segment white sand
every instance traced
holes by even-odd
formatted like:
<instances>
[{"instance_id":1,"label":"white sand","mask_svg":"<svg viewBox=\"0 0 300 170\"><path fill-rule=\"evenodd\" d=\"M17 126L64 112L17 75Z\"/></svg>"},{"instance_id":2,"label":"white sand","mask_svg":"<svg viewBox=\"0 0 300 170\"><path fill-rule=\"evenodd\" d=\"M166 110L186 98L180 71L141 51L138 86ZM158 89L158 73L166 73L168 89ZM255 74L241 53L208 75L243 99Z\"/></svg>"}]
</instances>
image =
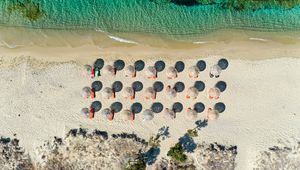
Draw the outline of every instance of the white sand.
<instances>
[{"instance_id":1,"label":"white sand","mask_svg":"<svg viewBox=\"0 0 300 170\"><path fill-rule=\"evenodd\" d=\"M120 49L114 48L100 52L90 47L81 47L71 52L71 50L34 48L26 50L19 49L13 50L1 49L3 55L1 59L0 78L1 93L0 104L0 123L1 135L9 137L16 133L22 144L33 156L34 149L52 136L62 137L71 128L83 127L93 129L97 128L111 133L128 132L134 132L139 136L147 139L163 126L169 126L171 137L161 143L161 156L165 156L169 147L177 142L178 138L184 134L187 129L195 127L194 121L186 119L183 112L178 114L176 120L165 120L161 114L157 114L151 122L142 122L138 114L134 122L127 122L122 120L116 115L113 122L108 122L98 113L93 120L85 119L80 113L81 107L88 107L92 100L84 100L81 96L81 89L85 86L91 85L92 81L84 75L84 69L82 64L91 64L98 54L106 54L106 58L110 64L113 58L120 56L122 52L133 58L144 58L147 64L153 64L155 56L166 56L167 66L174 65L179 55L184 54L184 50L174 50L169 53L165 50L155 51L152 56L150 48L144 52L139 48ZM216 122L209 122L207 127L202 129L196 141L217 142L228 145L237 145L238 149L237 162L237 169L252 169L254 163L259 152L276 144L278 139L282 139L294 137L300 138L300 115L299 111L300 91L300 59L284 58L256 61L229 59L230 64L227 70L223 72L218 80L224 80L227 84L227 90L221 94L219 101L226 103L226 110ZM216 50L216 54L233 55L241 58L245 55L258 57L266 53L268 58L282 56L289 57L288 52L289 48L280 48L273 51L264 49L258 50L260 45L257 45L256 50L251 50L243 45L235 51L233 47ZM163 102L165 107L171 107L172 103L178 101L183 103L185 107L192 106L196 101L184 99L185 91L177 96L176 101L167 100L164 94L159 93L157 100ZM166 86L177 81L183 81L188 89L194 83L187 78L186 70L175 80L167 80L164 72L159 74L158 80L164 81ZM114 80L121 80L125 86L130 85L134 79L125 78L121 70L116 77L99 78L103 83L105 87L110 86ZM128 108L133 101L125 101L119 93L116 100L102 100L103 108L108 107L113 101L121 101L124 108ZM205 82L206 90L217 82L216 78L211 80L208 75L208 68L201 75L199 79ZM202 102L208 107L212 107L215 102L207 100L206 93L202 91L197 100ZM139 73L136 79L144 82L144 88L149 87L154 81L147 80L143 73ZM136 101L141 102L145 109L150 107L152 102L145 102L142 93L137 93ZM220 57L204 57L208 67L215 63ZM192 57L184 59L187 68L198 60ZM291 48L291 56L296 57L300 48ZM198 55L196 52L201 50L188 50L188 54ZM59 62L73 62L50 66L52 62L61 63ZM133 60L126 60L127 64L133 63ZM198 119L204 119L203 112ZM44 51L46 57L40 57ZM206 51L213 52L213 48ZM91 50L85 54L84 50ZM21 56L19 59L14 56ZM101 99L99 94L97 99Z\"/></svg>"}]
</instances>

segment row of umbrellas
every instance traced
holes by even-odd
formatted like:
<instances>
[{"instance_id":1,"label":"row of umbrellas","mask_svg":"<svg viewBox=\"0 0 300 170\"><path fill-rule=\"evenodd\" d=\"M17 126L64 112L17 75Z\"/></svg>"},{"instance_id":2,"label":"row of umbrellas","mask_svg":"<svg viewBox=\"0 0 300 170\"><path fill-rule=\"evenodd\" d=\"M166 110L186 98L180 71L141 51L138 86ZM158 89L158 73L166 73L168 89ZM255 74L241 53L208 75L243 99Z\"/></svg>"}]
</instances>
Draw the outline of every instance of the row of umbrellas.
<instances>
[{"instance_id":1,"label":"row of umbrellas","mask_svg":"<svg viewBox=\"0 0 300 170\"><path fill-rule=\"evenodd\" d=\"M91 87L84 87L82 90L82 96L85 98L95 98L96 92L100 92L102 89L102 94L104 98L115 98L117 93L123 91L123 96L126 98L135 99L136 93L142 91L144 87L143 83L139 81L133 82L130 87L123 87L123 83L120 81L114 81L111 87L107 87L103 88L103 85L101 81L94 81L91 85ZM182 82L176 82L173 86L169 85L165 87L165 85L160 81L155 81L152 86L145 89L144 94L146 99L156 99L157 93L162 92L165 88L168 95L172 97L176 97L176 94L185 91L185 84ZM205 87L205 83L201 81L195 81L194 85L188 88L186 98L192 98L196 99L199 93L200 92L204 91ZM226 91L227 86L226 82L222 81L218 81L214 87L209 89L208 93L210 99L214 98L218 98L222 92Z\"/></svg>"},{"instance_id":2,"label":"row of umbrellas","mask_svg":"<svg viewBox=\"0 0 300 170\"><path fill-rule=\"evenodd\" d=\"M165 116L171 119L176 119L176 114L182 112L184 108L183 107L182 103L178 102L173 103L173 105L169 108L164 108L163 104L159 102L153 103L150 108L148 108L143 111L143 107L142 104L137 102L132 104L130 108L126 109L123 109L123 104L119 102L115 102L111 104L109 108L102 108L102 105L100 101L94 101L89 108L83 108L81 111L82 114L91 119L94 118L94 113L98 112L102 109L102 112L101 110L102 115L106 117L109 120L113 120L115 115L121 115L124 119L129 120L135 120L135 115L142 112L143 120L152 120L155 114L163 112ZM197 102L191 107L187 108L186 114L188 118L196 119L199 113L201 113L205 110L205 106L202 102ZM206 116L209 119L217 119L219 113L224 112L226 107L224 103L220 102L215 104L213 108L208 108Z\"/></svg>"},{"instance_id":3,"label":"row of umbrellas","mask_svg":"<svg viewBox=\"0 0 300 170\"><path fill-rule=\"evenodd\" d=\"M86 65L85 68L86 66L87 71L91 71L91 76L92 78L96 77L101 76L101 71L102 69L105 74L109 74L113 75L117 74L117 72L122 70L125 69L124 73L126 77L135 77L137 73L145 69L146 76L150 79L155 79L158 75L158 73L163 71L166 67L166 65L164 61L160 60L155 62L154 66L149 66L145 68L145 62L141 60L139 60L135 61L133 65L127 65L125 68L125 62L122 60L117 60L112 64L114 65L105 65L104 67L105 62L101 57L94 62L93 66ZM209 72L210 77L214 77L218 78L222 70L225 70L228 66L229 64L227 60L223 58L219 60L217 64L213 65L210 69L210 74ZM169 79L177 78L177 74L181 72L185 69L185 63L182 61L177 61L174 66L172 66L168 67L166 72ZM206 62L203 60L199 60L195 65L188 68L189 77L192 78L196 78L198 77L200 72L205 70L206 68Z\"/></svg>"}]
</instances>

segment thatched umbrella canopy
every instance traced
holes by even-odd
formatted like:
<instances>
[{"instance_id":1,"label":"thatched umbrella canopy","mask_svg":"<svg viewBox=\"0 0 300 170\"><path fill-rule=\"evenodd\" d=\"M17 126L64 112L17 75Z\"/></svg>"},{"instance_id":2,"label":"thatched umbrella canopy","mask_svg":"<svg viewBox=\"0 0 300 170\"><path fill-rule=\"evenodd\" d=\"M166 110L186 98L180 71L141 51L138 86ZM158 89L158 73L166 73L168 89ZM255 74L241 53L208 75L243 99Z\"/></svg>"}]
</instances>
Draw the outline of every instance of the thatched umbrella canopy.
<instances>
[{"instance_id":1,"label":"thatched umbrella canopy","mask_svg":"<svg viewBox=\"0 0 300 170\"><path fill-rule=\"evenodd\" d=\"M197 113L194 109L188 108L186 114L187 118L191 119L192 120L198 119L197 118L198 114Z\"/></svg>"},{"instance_id":2,"label":"thatched umbrella canopy","mask_svg":"<svg viewBox=\"0 0 300 170\"><path fill-rule=\"evenodd\" d=\"M141 106L143 105L137 102L135 103L133 103L131 107L131 111L135 114L140 113L141 112L143 107Z\"/></svg>"},{"instance_id":3,"label":"thatched umbrella canopy","mask_svg":"<svg viewBox=\"0 0 300 170\"><path fill-rule=\"evenodd\" d=\"M94 110L94 112L97 112L101 110L102 106L102 105L100 101L94 101L93 103L92 101L91 108L95 109Z\"/></svg>"},{"instance_id":4,"label":"thatched umbrella canopy","mask_svg":"<svg viewBox=\"0 0 300 170\"><path fill-rule=\"evenodd\" d=\"M157 72L160 72L164 70L165 68L165 62L160 60L161 61L157 61L154 65L155 68Z\"/></svg>"},{"instance_id":5,"label":"thatched umbrella canopy","mask_svg":"<svg viewBox=\"0 0 300 170\"><path fill-rule=\"evenodd\" d=\"M145 98L147 99L151 99L149 98L155 99L156 97L156 93L153 87L149 87L145 89Z\"/></svg>"},{"instance_id":6,"label":"thatched umbrella canopy","mask_svg":"<svg viewBox=\"0 0 300 170\"><path fill-rule=\"evenodd\" d=\"M220 75L222 71L222 68L218 65L213 65L210 69L210 70L209 74L211 78L214 77L218 78Z\"/></svg>"},{"instance_id":7,"label":"thatched umbrella canopy","mask_svg":"<svg viewBox=\"0 0 300 170\"><path fill-rule=\"evenodd\" d=\"M199 92L203 91L205 88L205 83L201 81L197 81L194 83L194 87L197 89L198 89Z\"/></svg>"},{"instance_id":8,"label":"thatched umbrella canopy","mask_svg":"<svg viewBox=\"0 0 300 170\"><path fill-rule=\"evenodd\" d=\"M157 77L156 73L157 75L157 69L156 71L155 67L151 66L148 66L146 69L145 73L148 79L149 78L156 78Z\"/></svg>"},{"instance_id":9,"label":"thatched umbrella canopy","mask_svg":"<svg viewBox=\"0 0 300 170\"><path fill-rule=\"evenodd\" d=\"M133 114L130 110L126 109L127 110L123 110L121 114L121 115L124 120L134 120L134 112Z\"/></svg>"},{"instance_id":10,"label":"thatched umbrella canopy","mask_svg":"<svg viewBox=\"0 0 300 170\"><path fill-rule=\"evenodd\" d=\"M228 66L229 65L228 61L224 58L220 59L218 62L218 66L223 70L225 70Z\"/></svg>"},{"instance_id":11,"label":"thatched umbrella canopy","mask_svg":"<svg viewBox=\"0 0 300 170\"><path fill-rule=\"evenodd\" d=\"M169 86L166 87L167 96L170 98L175 98L177 94L176 90L169 85Z\"/></svg>"},{"instance_id":12,"label":"thatched umbrella canopy","mask_svg":"<svg viewBox=\"0 0 300 170\"><path fill-rule=\"evenodd\" d=\"M86 72L90 73L92 70L92 66L88 65L84 65L84 69L85 67Z\"/></svg>"},{"instance_id":13,"label":"thatched umbrella canopy","mask_svg":"<svg viewBox=\"0 0 300 170\"><path fill-rule=\"evenodd\" d=\"M225 111L226 107L226 105L224 103L220 102L219 102L214 105L214 109L220 113L223 113Z\"/></svg>"},{"instance_id":14,"label":"thatched umbrella canopy","mask_svg":"<svg viewBox=\"0 0 300 170\"><path fill-rule=\"evenodd\" d=\"M219 89L215 87L214 88L210 88L208 92L209 98L210 99L214 99L212 98L217 99L218 99L221 93Z\"/></svg>"},{"instance_id":15,"label":"thatched umbrella canopy","mask_svg":"<svg viewBox=\"0 0 300 170\"><path fill-rule=\"evenodd\" d=\"M82 108L81 110L81 114L85 116L86 117L88 117L89 113L89 109L87 108Z\"/></svg>"},{"instance_id":16,"label":"thatched umbrella canopy","mask_svg":"<svg viewBox=\"0 0 300 170\"><path fill-rule=\"evenodd\" d=\"M189 67L188 72L190 78L198 78L200 70L199 71L198 67L194 66L190 66L192 67Z\"/></svg>"},{"instance_id":17,"label":"thatched umbrella canopy","mask_svg":"<svg viewBox=\"0 0 300 170\"><path fill-rule=\"evenodd\" d=\"M177 69L176 71L175 67L171 66L167 68L169 69L166 70L166 74L169 80L170 79L177 78Z\"/></svg>"},{"instance_id":18,"label":"thatched umbrella canopy","mask_svg":"<svg viewBox=\"0 0 300 170\"><path fill-rule=\"evenodd\" d=\"M138 92L142 90L143 89L143 85L142 82L138 81L136 81L132 83L132 87L136 93L137 92Z\"/></svg>"},{"instance_id":19,"label":"thatched umbrella canopy","mask_svg":"<svg viewBox=\"0 0 300 170\"><path fill-rule=\"evenodd\" d=\"M156 81L153 85L153 90L154 88L155 92L161 92L163 90L164 86L164 84L160 81Z\"/></svg>"},{"instance_id":20,"label":"thatched umbrella canopy","mask_svg":"<svg viewBox=\"0 0 300 170\"><path fill-rule=\"evenodd\" d=\"M199 60L196 65L199 70L200 71L204 71L206 68L206 62L202 60Z\"/></svg>"},{"instance_id":21,"label":"thatched umbrella canopy","mask_svg":"<svg viewBox=\"0 0 300 170\"><path fill-rule=\"evenodd\" d=\"M120 81L116 81L112 84L112 88L114 92L120 92L122 90L123 86L122 82Z\"/></svg>"},{"instance_id":22,"label":"thatched umbrella canopy","mask_svg":"<svg viewBox=\"0 0 300 170\"><path fill-rule=\"evenodd\" d=\"M203 103L199 102L197 103L195 103L194 106L194 110L198 113L200 113L204 111L205 109L205 105Z\"/></svg>"},{"instance_id":23,"label":"thatched umbrella canopy","mask_svg":"<svg viewBox=\"0 0 300 170\"><path fill-rule=\"evenodd\" d=\"M110 110L112 109L106 108L102 110L101 113L102 115L106 117L113 112Z\"/></svg>"},{"instance_id":24,"label":"thatched umbrella canopy","mask_svg":"<svg viewBox=\"0 0 300 170\"><path fill-rule=\"evenodd\" d=\"M104 60L102 58L98 58L94 63L94 68L102 69L104 65Z\"/></svg>"},{"instance_id":25,"label":"thatched umbrella canopy","mask_svg":"<svg viewBox=\"0 0 300 170\"><path fill-rule=\"evenodd\" d=\"M87 98L91 95L91 88L89 87L84 87L82 90L82 97Z\"/></svg>"},{"instance_id":26,"label":"thatched umbrella canopy","mask_svg":"<svg viewBox=\"0 0 300 170\"><path fill-rule=\"evenodd\" d=\"M135 77L136 75L136 71L134 67L135 66L129 65L127 67L126 66L124 71L125 77Z\"/></svg>"},{"instance_id":27,"label":"thatched umbrella canopy","mask_svg":"<svg viewBox=\"0 0 300 170\"><path fill-rule=\"evenodd\" d=\"M195 99L197 98L199 93L198 89L194 87L192 87L188 88L188 89L186 98L190 98Z\"/></svg>"},{"instance_id":28,"label":"thatched umbrella canopy","mask_svg":"<svg viewBox=\"0 0 300 170\"><path fill-rule=\"evenodd\" d=\"M135 70L138 71L142 71L144 69L145 65L144 61L140 60L137 60L134 64Z\"/></svg>"},{"instance_id":29,"label":"thatched umbrella canopy","mask_svg":"<svg viewBox=\"0 0 300 170\"><path fill-rule=\"evenodd\" d=\"M102 89L103 85L101 81L94 81L91 86L94 90L96 92L100 91Z\"/></svg>"},{"instance_id":30,"label":"thatched umbrella canopy","mask_svg":"<svg viewBox=\"0 0 300 170\"><path fill-rule=\"evenodd\" d=\"M172 110L176 113L181 112L183 109L183 105L179 102L175 102L172 107Z\"/></svg>"},{"instance_id":31,"label":"thatched umbrella canopy","mask_svg":"<svg viewBox=\"0 0 300 170\"><path fill-rule=\"evenodd\" d=\"M226 82L222 81L218 81L220 82L216 82L218 83L214 86L220 90L220 92L224 92L226 90L227 86Z\"/></svg>"},{"instance_id":32,"label":"thatched umbrella canopy","mask_svg":"<svg viewBox=\"0 0 300 170\"><path fill-rule=\"evenodd\" d=\"M143 111L143 120L148 121L153 119L154 118L154 114L153 113L150 109L147 109Z\"/></svg>"},{"instance_id":33,"label":"thatched umbrella canopy","mask_svg":"<svg viewBox=\"0 0 300 170\"><path fill-rule=\"evenodd\" d=\"M184 91L185 87L185 86L183 82L176 82L174 86L174 88L176 92L180 92Z\"/></svg>"},{"instance_id":34,"label":"thatched umbrella canopy","mask_svg":"<svg viewBox=\"0 0 300 170\"><path fill-rule=\"evenodd\" d=\"M219 116L218 110L217 112L215 109L213 109L209 108L207 114L206 115L206 119L211 120L217 120Z\"/></svg>"},{"instance_id":35,"label":"thatched umbrella canopy","mask_svg":"<svg viewBox=\"0 0 300 170\"><path fill-rule=\"evenodd\" d=\"M127 99L127 98L134 99L134 89L131 87L125 87L123 91L123 97Z\"/></svg>"},{"instance_id":36,"label":"thatched umbrella canopy","mask_svg":"<svg viewBox=\"0 0 300 170\"><path fill-rule=\"evenodd\" d=\"M118 71L122 70L125 66L125 62L122 60L116 60L113 65L114 65L114 68Z\"/></svg>"},{"instance_id":37,"label":"thatched umbrella canopy","mask_svg":"<svg viewBox=\"0 0 300 170\"><path fill-rule=\"evenodd\" d=\"M171 109L166 108L164 111L165 118L166 117L171 119L175 119L176 117L176 113Z\"/></svg>"},{"instance_id":38,"label":"thatched umbrella canopy","mask_svg":"<svg viewBox=\"0 0 300 170\"><path fill-rule=\"evenodd\" d=\"M113 92L112 88L106 87L105 87L102 92L103 99L104 98L108 98L106 99L113 97Z\"/></svg>"},{"instance_id":39,"label":"thatched umbrella canopy","mask_svg":"<svg viewBox=\"0 0 300 170\"><path fill-rule=\"evenodd\" d=\"M164 108L162 104L158 102L156 102L152 104L151 108L152 112L156 113L160 113L163 109Z\"/></svg>"},{"instance_id":40,"label":"thatched umbrella canopy","mask_svg":"<svg viewBox=\"0 0 300 170\"><path fill-rule=\"evenodd\" d=\"M106 75L115 75L115 71L114 67L110 65L105 65L107 66L104 66L103 70L103 74Z\"/></svg>"},{"instance_id":41,"label":"thatched umbrella canopy","mask_svg":"<svg viewBox=\"0 0 300 170\"><path fill-rule=\"evenodd\" d=\"M115 102L111 104L110 109L115 113L117 113L121 111L123 107L122 103L118 102Z\"/></svg>"},{"instance_id":42,"label":"thatched umbrella canopy","mask_svg":"<svg viewBox=\"0 0 300 170\"><path fill-rule=\"evenodd\" d=\"M182 61L178 61L175 63L175 67L178 73L182 72L184 70L185 66L184 62Z\"/></svg>"}]
</instances>

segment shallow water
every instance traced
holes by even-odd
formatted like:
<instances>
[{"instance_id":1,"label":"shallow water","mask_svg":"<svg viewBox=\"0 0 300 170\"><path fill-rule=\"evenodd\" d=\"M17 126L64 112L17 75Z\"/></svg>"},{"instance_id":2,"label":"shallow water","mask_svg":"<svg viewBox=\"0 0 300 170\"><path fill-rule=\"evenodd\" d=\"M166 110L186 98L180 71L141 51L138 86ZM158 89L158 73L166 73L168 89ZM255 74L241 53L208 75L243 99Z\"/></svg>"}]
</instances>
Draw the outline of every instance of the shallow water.
<instances>
[{"instance_id":1,"label":"shallow water","mask_svg":"<svg viewBox=\"0 0 300 170\"><path fill-rule=\"evenodd\" d=\"M38 2L45 14L42 18L32 22L22 16L17 12L10 13L6 10L13 1L9 0L2 0L0 3L0 24L4 26L23 26L37 28L60 29L86 29L99 30L112 33L152 33L174 39L187 40L193 39L197 37L205 35L210 32L222 29L237 29L261 31L293 31L300 30L300 7L287 10L275 8L254 11L250 10L241 11L225 10L215 6L205 6L201 5L191 6L180 6L173 4L158 4L145 0L69 0L65 1L61 0L32 0Z\"/></svg>"}]
</instances>

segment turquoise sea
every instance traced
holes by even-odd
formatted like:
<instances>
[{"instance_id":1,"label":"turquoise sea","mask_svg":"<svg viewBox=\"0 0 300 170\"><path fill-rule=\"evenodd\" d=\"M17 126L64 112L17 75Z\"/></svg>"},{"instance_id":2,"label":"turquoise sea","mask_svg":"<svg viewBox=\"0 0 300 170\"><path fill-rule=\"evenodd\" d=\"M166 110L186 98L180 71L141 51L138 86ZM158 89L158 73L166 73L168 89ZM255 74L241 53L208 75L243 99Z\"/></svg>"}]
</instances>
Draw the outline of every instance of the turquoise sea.
<instances>
[{"instance_id":1,"label":"turquoise sea","mask_svg":"<svg viewBox=\"0 0 300 170\"><path fill-rule=\"evenodd\" d=\"M192 39L219 30L233 29L259 31L260 32L271 32L296 31L300 30L300 7L296 7L291 9L281 9L279 8L265 9L254 11L250 10L238 11L222 9L217 6L212 5L208 6L203 5L185 6L176 5L171 3L167 4L159 4L146 0L30 0L39 4L45 15L36 21L31 21L25 18L18 12L9 13L7 7L15 0L0 0L0 25L5 27L9 26L16 27L24 27L44 29L71 30L96 30L111 33L121 34L124 33L136 33L145 34L149 33L173 39Z\"/></svg>"}]
</instances>

